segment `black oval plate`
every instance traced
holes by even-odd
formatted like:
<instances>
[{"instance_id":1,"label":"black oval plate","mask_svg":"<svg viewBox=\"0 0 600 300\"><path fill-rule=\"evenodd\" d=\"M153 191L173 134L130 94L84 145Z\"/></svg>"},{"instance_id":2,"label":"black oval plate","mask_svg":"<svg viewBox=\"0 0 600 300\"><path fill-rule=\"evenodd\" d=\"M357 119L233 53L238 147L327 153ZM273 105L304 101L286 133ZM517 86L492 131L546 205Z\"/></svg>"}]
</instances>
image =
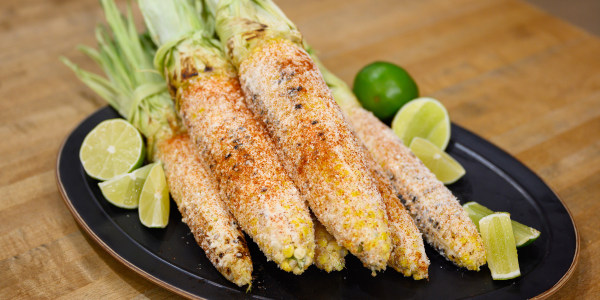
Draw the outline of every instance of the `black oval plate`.
<instances>
[{"instance_id":1,"label":"black oval plate","mask_svg":"<svg viewBox=\"0 0 600 300\"><path fill-rule=\"evenodd\" d=\"M522 276L509 281L493 281L487 267L476 273L457 268L427 245L426 250L431 262L428 280L416 281L402 276L391 268L375 277L352 256L348 255L346 270L329 274L312 267L299 277L279 270L274 263L268 262L253 242L249 245L254 265L254 278L252 290L246 294L245 288L239 288L226 280L215 270L195 241L186 225L181 222L181 217L173 202L168 226L164 229L149 229L142 226L138 219L137 210L124 210L111 205L103 198L96 181L86 176L78 159L79 148L86 134L102 120L120 117L112 108L106 107L99 110L82 122L64 142L57 160L57 181L65 202L82 228L114 257L147 279L184 296L212 298L246 298L311 299L334 298L414 298L418 299L485 298L527 298L550 295L564 284L574 270L579 252L579 240L577 230L567 208L540 178L510 155L459 126L452 125L452 138L447 151L462 164L467 171L466 176L448 188L463 202L476 201L496 211L510 212L513 218L542 232L538 240L518 251Z\"/></svg>"}]
</instances>

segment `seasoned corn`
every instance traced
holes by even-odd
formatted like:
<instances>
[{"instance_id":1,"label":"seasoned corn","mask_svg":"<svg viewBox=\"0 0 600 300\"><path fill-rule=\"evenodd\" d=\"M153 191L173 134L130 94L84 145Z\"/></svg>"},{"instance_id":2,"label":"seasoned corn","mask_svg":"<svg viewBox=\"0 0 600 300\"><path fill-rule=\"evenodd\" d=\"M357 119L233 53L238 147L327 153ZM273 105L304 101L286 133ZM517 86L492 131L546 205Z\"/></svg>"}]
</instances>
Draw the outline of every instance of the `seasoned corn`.
<instances>
[{"instance_id":1,"label":"seasoned corn","mask_svg":"<svg viewBox=\"0 0 600 300\"><path fill-rule=\"evenodd\" d=\"M197 242L205 252L206 256L222 275L239 286L251 284L252 263L245 239L234 218L229 212L220 197L216 182L204 167L194 151L192 142L186 133L173 138L160 141L158 147L158 156L163 163L168 184L171 195L183 217L182 221L189 226Z\"/></svg>"},{"instance_id":2,"label":"seasoned corn","mask_svg":"<svg viewBox=\"0 0 600 300\"><path fill-rule=\"evenodd\" d=\"M365 266L373 271L385 269L391 250L387 218L382 200L364 163L364 153L356 141L338 106L334 102L330 92L321 75L311 59L301 46L301 35L295 26L271 0L244 1L236 0L222 1L208 1L215 13L215 26L223 47L236 68L243 88L248 106L260 120L264 122L278 149L281 160L317 218L335 238L338 242L361 260Z\"/></svg>"},{"instance_id":3,"label":"seasoned corn","mask_svg":"<svg viewBox=\"0 0 600 300\"><path fill-rule=\"evenodd\" d=\"M382 123L371 113L361 108L356 108L349 112L349 117L357 130L358 135L365 143L375 159L380 164L391 181L397 196L408 210L429 243L448 259L457 265L472 270L479 270L479 267L486 263L485 254L481 237L476 228L456 198L435 176L400 140L390 129Z\"/></svg>"},{"instance_id":4,"label":"seasoned corn","mask_svg":"<svg viewBox=\"0 0 600 300\"><path fill-rule=\"evenodd\" d=\"M252 262L243 234L221 200L214 178L210 177L192 149L189 137L181 133L183 130L163 80L158 74L141 71L151 69L154 51L149 44L140 42L130 11L123 18L113 0L103 0L102 3L112 36L101 28L97 31L99 50L84 48L84 52L94 59L106 73L108 79L83 70L67 60L63 60L83 82L96 92L145 135L151 160L162 159L164 166L169 190L182 214L184 222L189 226L196 241L205 252L209 260L225 278L240 286L251 284Z\"/></svg>"},{"instance_id":5,"label":"seasoned corn","mask_svg":"<svg viewBox=\"0 0 600 300\"><path fill-rule=\"evenodd\" d=\"M428 243L435 247L444 256L457 265L472 270L478 270L486 261L482 240L475 226L457 200L452 194L435 176L401 141L391 130L371 113L362 108L354 95L345 83L322 66L319 61L315 58L338 103L355 129L358 136L364 143L376 162L380 165L392 184L394 191L415 221Z\"/></svg>"},{"instance_id":6,"label":"seasoned corn","mask_svg":"<svg viewBox=\"0 0 600 300\"><path fill-rule=\"evenodd\" d=\"M303 49L286 40L266 42L256 49L249 58L242 63L239 70L240 81L246 92L248 106L263 120L277 144L281 159L288 172L305 197L315 215L333 236L347 249L361 260L365 266L373 270L383 270L390 255L391 247L385 211L382 200L364 163L365 155L355 139L341 112L333 100L317 69Z\"/></svg>"},{"instance_id":7,"label":"seasoned corn","mask_svg":"<svg viewBox=\"0 0 600 300\"><path fill-rule=\"evenodd\" d=\"M163 72L177 105L178 111L211 174L215 176L223 199L243 230L254 240L269 260L273 260L283 270L300 274L311 264L314 257L314 229L308 209L298 190L284 170L276 154L273 142L263 126L245 105L237 76L215 40L210 25L205 26L194 8L186 0L160 1L140 1L141 10L153 38L161 47L157 52L155 60L156 67Z\"/></svg>"},{"instance_id":8,"label":"seasoned corn","mask_svg":"<svg viewBox=\"0 0 600 300\"><path fill-rule=\"evenodd\" d=\"M242 227L253 239L269 259L273 260L285 270L300 274L311 264L314 256L314 230L308 209L296 187L285 172L278 159L272 141L261 124L255 119L244 103L237 79L220 75L202 74L187 82L178 94L179 110L190 133L195 138L201 154L216 177L226 203Z\"/></svg>"},{"instance_id":9,"label":"seasoned corn","mask_svg":"<svg viewBox=\"0 0 600 300\"><path fill-rule=\"evenodd\" d=\"M426 255L422 236L410 215L409 214L393 191L391 183L381 168L373 159L369 153L367 163L372 173L372 175L381 194L386 208L392 243L392 252L388 264L397 271L408 277L411 276L416 280L428 278L428 269L430 262Z\"/></svg>"},{"instance_id":10,"label":"seasoned corn","mask_svg":"<svg viewBox=\"0 0 600 300\"><path fill-rule=\"evenodd\" d=\"M318 268L327 272L340 271L345 267L345 256L347 255L348 251L340 245L337 242L333 236L327 232L326 228L317 220L313 218L313 221L315 229L315 264Z\"/></svg>"}]
</instances>

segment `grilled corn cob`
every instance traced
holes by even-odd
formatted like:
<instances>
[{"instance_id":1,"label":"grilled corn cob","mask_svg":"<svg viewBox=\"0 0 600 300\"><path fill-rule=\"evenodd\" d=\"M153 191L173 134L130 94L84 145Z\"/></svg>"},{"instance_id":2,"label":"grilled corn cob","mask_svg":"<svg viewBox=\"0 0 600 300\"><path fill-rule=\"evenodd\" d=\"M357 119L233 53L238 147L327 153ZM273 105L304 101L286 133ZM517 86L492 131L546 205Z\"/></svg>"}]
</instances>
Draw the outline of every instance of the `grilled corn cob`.
<instances>
[{"instance_id":1,"label":"grilled corn cob","mask_svg":"<svg viewBox=\"0 0 600 300\"><path fill-rule=\"evenodd\" d=\"M185 223L189 226L198 244L204 249L208 258L225 277L239 286L251 283L252 264L245 240L235 221L219 196L216 182L204 167L196 154L193 143L186 133L160 142L158 148L159 157L165 168L165 172L172 197L176 202Z\"/></svg>"},{"instance_id":2,"label":"grilled corn cob","mask_svg":"<svg viewBox=\"0 0 600 300\"><path fill-rule=\"evenodd\" d=\"M361 260L365 266L373 271L385 269L391 250L391 246L386 216L382 200L364 163L365 157L332 97L316 66L301 46L301 36L295 27L271 1L233 1L219 1L212 10L216 13L216 29L223 45L238 71L239 78L245 93L248 106L266 125L277 146L283 164L307 201L316 216L338 242Z\"/></svg>"},{"instance_id":3,"label":"grilled corn cob","mask_svg":"<svg viewBox=\"0 0 600 300\"><path fill-rule=\"evenodd\" d=\"M482 240L476 228L456 198L435 176L401 141L391 130L371 113L362 108L357 100L345 83L320 65L321 70L337 101L356 131L359 138L363 141L375 160L382 168L391 182L397 196L412 216L427 241L449 260L459 266L472 270L478 270L486 261Z\"/></svg>"},{"instance_id":4,"label":"grilled corn cob","mask_svg":"<svg viewBox=\"0 0 600 300\"><path fill-rule=\"evenodd\" d=\"M105 11L107 20L113 32L114 42L102 26L98 30L97 35L100 51L89 48L83 48L104 70L110 81L81 69L66 59L62 59L83 82L95 91L142 132L147 137L149 152L152 160L161 160L165 168L168 187L183 217L183 222L189 226L194 237L211 262L223 276L239 286L251 284L252 263L243 234L222 201L215 183L191 149L191 141L181 126L163 80L158 74L140 71L152 68L153 51L148 43L144 43L138 39L130 10L127 18L123 18L112 0L103 0L102 4Z\"/></svg>"},{"instance_id":5,"label":"grilled corn cob","mask_svg":"<svg viewBox=\"0 0 600 300\"><path fill-rule=\"evenodd\" d=\"M147 24L156 42L161 45L156 58L157 68L163 70L175 97L179 112L190 134L199 148L201 155L216 178L227 205L242 227L258 245L268 259L275 261L281 269L298 274L302 273L312 262L314 255L314 233L313 224L307 207L296 187L284 170L276 154L273 142L263 126L245 105L242 92L236 74L217 44L210 39L212 32L203 29L188 2L184 1L140 1L140 5Z\"/></svg>"},{"instance_id":6,"label":"grilled corn cob","mask_svg":"<svg viewBox=\"0 0 600 300\"><path fill-rule=\"evenodd\" d=\"M373 159L366 148L363 149L369 157L367 162L378 189L382 196L386 209L392 244L392 252L388 264L397 271L408 277L411 276L416 280L428 278L428 268L430 263L425 252L423 239L413 220L394 192L390 180L385 175L382 169Z\"/></svg>"},{"instance_id":7,"label":"grilled corn cob","mask_svg":"<svg viewBox=\"0 0 600 300\"><path fill-rule=\"evenodd\" d=\"M313 221L315 229L315 264L318 268L327 272L340 271L345 267L345 257L348 252L345 248L343 248L318 220L313 217Z\"/></svg>"}]
</instances>

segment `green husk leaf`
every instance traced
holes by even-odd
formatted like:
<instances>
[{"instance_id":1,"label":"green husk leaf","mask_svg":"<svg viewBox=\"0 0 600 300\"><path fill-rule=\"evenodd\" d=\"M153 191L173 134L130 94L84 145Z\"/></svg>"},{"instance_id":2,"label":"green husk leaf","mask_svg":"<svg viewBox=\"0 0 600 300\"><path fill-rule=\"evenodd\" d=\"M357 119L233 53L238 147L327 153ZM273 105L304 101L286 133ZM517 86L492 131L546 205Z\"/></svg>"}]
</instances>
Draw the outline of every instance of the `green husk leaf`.
<instances>
[{"instance_id":1,"label":"green husk leaf","mask_svg":"<svg viewBox=\"0 0 600 300\"><path fill-rule=\"evenodd\" d=\"M139 0L140 8L146 24L155 43L160 46L156 53L154 60L154 67L161 71L171 87L176 91L186 80L194 78L203 72L220 73L233 73L232 67L220 48L220 43L214 39L214 25L210 11L198 3L187 0L156 1L150 0Z\"/></svg>"},{"instance_id":2,"label":"green husk leaf","mask_svg":"<svg viewBox=\"0 0 600 300\"><path fill-rule=\"evenodd\" d=\"M186 0L171 0L167 1L145 0L139 0L138 3L148 29L154 42L158 45L162 45L173 41L182 39L197 32L199 32L205 35L210 35L211 33L207 31L199 18L198 12L190 1Z\"/></svg>"},{"instance_id":3,"label":"green husk leaf","mask_svg":"<svg viewBox=\"0 0 600 300\"><path fill-rule=\"evenodd\" d=\"M205 0L205 6L207 6L209 11L215 14L216 31L224 48L232 59L236 68L248 56L252 49L260 43L266 40L278 38L288 39L293 42L300 44L302 43L302 36L295 25L289 20L276 4L269 0L224 0L220 1L210 0Z\"/></svg>"},{"instance_id":4,"label":"green husk leaf","mask_svg":"<svg viewBox=\"0 0 600 300\"><path fill-rule=\"evenodd\" d=\"M120 13L113 0L101 0L108 26L98 26L96 30L96 36L98 43L98 50L81 45L78 49L94 60L103 70L107 78L85 71L64 57L60 57L62 61L75 72L76 76L104 99L148 138L148 154L152 155L155 141L172 135L175 131L179 131L181 127L165 83L160 74L153 69L154 47L146 35L138 35L129 6L125 17Z\"/></svg>"}]
</instances>

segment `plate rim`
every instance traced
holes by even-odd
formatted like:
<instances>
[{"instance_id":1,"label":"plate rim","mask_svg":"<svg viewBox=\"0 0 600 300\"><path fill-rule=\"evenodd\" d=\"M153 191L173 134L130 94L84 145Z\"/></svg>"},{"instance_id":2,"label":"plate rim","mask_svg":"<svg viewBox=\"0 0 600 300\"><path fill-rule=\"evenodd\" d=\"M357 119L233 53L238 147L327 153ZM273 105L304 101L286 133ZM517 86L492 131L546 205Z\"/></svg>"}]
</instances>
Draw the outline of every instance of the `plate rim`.
<instances>
[{"instance_id":1,"label":"plate rim","mask_svg":"<svg viewBox=\"0 0 600 300\"><path fill-rule=\"evenodd\" d=\"M97 244L115 259L147 280L159 286L186 298L193 299L207 299L199 295L192 293L167 282L147 272L123 257L116 252L99 237L88 225L73 205L72 199L68 196L60 175L60 164L64 148L74 132L93 116L111 107L107 105L97 109L82 120L73 128L63 140L60 146L56 157L55 172L56 183L62 199L77 223ZM575 237L575 251L570 266L560 279L551 287L545 291L531 298L532 299L545 299L554 294L564 286L573 275L579 260L580 252L580 234L577 225L569 208L559 195L536 173L518 159L493 143L473 132L453 122L452 126L457 128L472 136L488 143L501 152L517 162L541 181L559 201L561 205L567 213L572 225Z\"/></svg>"},{"instance_id":2,"label":"plate rim","mask_svg":"<svg viewBox=\"0 0 600 300\"><path fill-rule=\"evenodd\" d=\"M565 209L570 219L574 230L575 236L575 252L573 256L573 259L569 268L561 278L561 279L554 284L551 288L530 299L545 299L556 293L559 290L567 283L574 273L576 267L579 260L580 252L580 235L578 230L577 225L569 208L554 190L553 188L546 184L548 188L556 197L560 201L562 205ZM520 160L518 161L525 166ZM513 158L517 160L514 156Z\"/></svg>"}]
</instances>

